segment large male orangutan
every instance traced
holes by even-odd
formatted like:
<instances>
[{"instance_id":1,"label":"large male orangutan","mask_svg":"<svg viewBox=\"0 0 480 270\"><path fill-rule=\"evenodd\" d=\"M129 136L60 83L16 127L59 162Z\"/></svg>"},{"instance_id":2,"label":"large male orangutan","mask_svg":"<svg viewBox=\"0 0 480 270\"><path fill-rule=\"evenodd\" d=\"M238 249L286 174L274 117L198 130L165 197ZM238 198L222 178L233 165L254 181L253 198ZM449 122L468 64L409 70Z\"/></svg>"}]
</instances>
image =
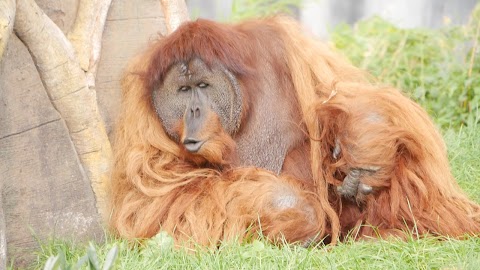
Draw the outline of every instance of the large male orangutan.
<instances>
[{"instance_id":1,"label":"large male orangutan","mask_svg":"<svg viewBox=\"0 0 480 270\"><path fill-rule=\"evenodd\" d=\"M335 241L352 233L355 237L415 234L420 236L427 234L457 237L480 232L480 207L462 192L450 172L444 142L424 110L397 90L372 83L368 76L320 43L304 34L296 23L289 19L279 17L230 25L201 20L186 23L170 35L157 41L145 52L132 61L123 79L123 107L116 133L114 167L110 184L111 206L110 226L118 235L128 238L148 238L163 230L169 232L179 244L189 239L203 245L216 245L221 241L262 234L274 241L284 237L288 242Z\"/></svg>"}]
</instances>

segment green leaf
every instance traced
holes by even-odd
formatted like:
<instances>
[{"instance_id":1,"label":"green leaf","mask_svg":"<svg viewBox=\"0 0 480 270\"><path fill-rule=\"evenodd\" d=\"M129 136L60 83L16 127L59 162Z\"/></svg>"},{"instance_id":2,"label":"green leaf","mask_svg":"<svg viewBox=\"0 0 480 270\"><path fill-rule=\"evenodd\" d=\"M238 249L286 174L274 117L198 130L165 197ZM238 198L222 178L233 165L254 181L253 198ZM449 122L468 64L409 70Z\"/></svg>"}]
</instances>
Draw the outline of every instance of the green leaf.
<instances>
[{"instance_id":1,"label":"green leaf","mask_svg":"<svg viewBox=\"0 0 480 270\"><path fill-rule=\"evenodd\" d=\"M116 245L112 248L111 248L107 255L102 269L104 270L108 270L113 268L118 252L118 248Z\"/></svg>"},{"instance_id":2,"label":"green leaf","mask_svg":"<svg viewBox=\"0 0 480 270\"><path fill-rule=\"evenodd\" d=\"M60 267L59 258L58 254L57 256L53 256L49 257L45 264L44 269L45 270L52 270L59 269Z\"/></svg>"},{"instance_id":3,"label":"green leaf","mask_svg":"<svg viewBox=\"0 0 480 270\"><path fill-rule=\"evenodd\" d=\"M89 246L87 250L88 259L89 265L91 269L100 270L98 258L96 252L94 245L91 243L89 243Z\"/></svg>"},{"instance_id":4,"label":"green leaf","mask_svg":"<svg viewBox=\"0 0 480 270\"><path fill-rule=\"evenodd\" d=\"M88 255L85 255L81 257L77 262L73 269L79 269L85 264L88 262Z\"/></svg>"}]
</instances>

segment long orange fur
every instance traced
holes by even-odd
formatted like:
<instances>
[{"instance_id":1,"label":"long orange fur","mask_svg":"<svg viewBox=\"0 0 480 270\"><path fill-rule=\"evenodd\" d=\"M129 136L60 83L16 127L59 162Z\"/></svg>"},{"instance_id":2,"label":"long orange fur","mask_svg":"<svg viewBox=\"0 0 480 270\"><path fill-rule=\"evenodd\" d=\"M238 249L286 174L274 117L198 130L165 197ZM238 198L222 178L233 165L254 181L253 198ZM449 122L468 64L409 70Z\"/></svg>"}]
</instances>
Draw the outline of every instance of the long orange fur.
<instances>
[{"instance_id":1,"label":"long orange fur","mask_svg":"<svg viewBox=\"0 0 480 270\"><path fill-rule=\"evenodd\" d=\"M112 213L108 220L113 231L125 238L148 238L163 230L167 231L179 242L191 240L202 245L215 246L221 241L246 237L250 233L262 233L272 239L283 237L290 242L307 241L313 237L329 237L333 241L353 230L359 236L374 236L401 235L405 233L444 235L459 237L465 234L476 234L480 232L480 207L469 199L458 186L450 171L443 140L425 111L398 90L373 84L366 74L350 64L323 44L305 35L295 21L286 18L279 17L246 22L236 25L226 25L205 21L192 22L182 26L176 33L157 42L131 62L123 79L123 99L114 145L115 157L109 190ZM299 126L298 132L305 132L309 147L309 156L305 156L303 162L310 163L309 179L297 179L285 171L280 175L258 168L229 168L224 170L211 167L202 167L185 160L183 149L167 136L152 106L151 91L163 78L169 67L177 61L200 56L208 65L219 61L241 81L245 92L258 76L270 76L252 68L259 64L255 54L267 50L269 54L265 56L284 76L285 83L291 85L290 92L298 106L303 124ZM335 187L341 184L346 172L351 168L373 167L381 168L377 172L361 180L374 188L374 192L354 202L348 201L337 194ZM281 192L295 199L295 207L277 207L274 201ZM332 152L337 143L343 151L338 159L333 159ZM200 41L188 41L180 35L195 35ZM254 98L255 93L249 92L247 98Z\"/></svg>"}]
</instances>

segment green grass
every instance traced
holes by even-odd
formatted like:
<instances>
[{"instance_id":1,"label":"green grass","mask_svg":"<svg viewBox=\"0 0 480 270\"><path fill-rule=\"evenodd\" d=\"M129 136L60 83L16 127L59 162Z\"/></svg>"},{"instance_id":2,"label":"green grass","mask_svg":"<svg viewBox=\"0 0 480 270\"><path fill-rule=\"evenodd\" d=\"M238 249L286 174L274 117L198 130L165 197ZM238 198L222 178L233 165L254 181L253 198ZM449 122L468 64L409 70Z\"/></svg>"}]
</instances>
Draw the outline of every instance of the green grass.
<instances>
[{"instance_id":1,"label":"green grass","mask_svg":"<svg viewBox=\"0 0 480 270\"><path fill-rule=\"evenodd\" d=\"M480 264L480 238L469 238L463 241L450 239L444 240L432 238L405 241L391 240L364 241L352 243L343 243L334 247L306 248L295 246L287 246L277 247L258 241L244 245L232 244L224 245L217 251L211 251L199 249L188 253L184 251L172 250L163 250L152 246L141 249L137 248L127 248L126 242L117 242L116 244L122 247L116 262L116 269L439 269L444 268L467 269L477 269ZM97 247L100 260L104 258L112 243ZM83 252L72 256L71 261L76 262ZM64 249L70 249L69 245L56 243ZM34 268L42 268L42 262Z\"/></svg>"},{"instance_id":2,"label":"green grass","mask_svg":"<svg viewBox=\"0 0 480 270\"><path fill-rule=\"evenodd\" d=\"M480 202L480 124L478 124L480 117L480 109L476 109L478 110L474 113L476 121L472 121L469 126L464 126L457 130L450 129L443 134L448 148L449 158L453 173L460 185L474 201Z\"/></svg>"},{"instance_id":3,"label":"green grass","mask_svg":"<svg viewBox=\"0 0 480 270\"><path fill-rule=\"evenodd\" d=\"M116 269L443 269L447 268L464 269L477 269L480 264L480 238L470 238L466 240L443 240L431 238L426 239L405 241L395 240L381 240L339 244L335 247L303 248L296 246L287 246L277 247L258 241L244 245L232 244L224 245L218 251L198 250L191 252L172 250L167 250L152 246L141 249L137 248L126 248L127 244L123 241L115 244L121 246L116 265ZM104 258L112 243L97 247L100 261ZM57 244L64 248L69 248L64 244ZM39 269L42 264L36 265Z\"/></svg>"}]
</instances>

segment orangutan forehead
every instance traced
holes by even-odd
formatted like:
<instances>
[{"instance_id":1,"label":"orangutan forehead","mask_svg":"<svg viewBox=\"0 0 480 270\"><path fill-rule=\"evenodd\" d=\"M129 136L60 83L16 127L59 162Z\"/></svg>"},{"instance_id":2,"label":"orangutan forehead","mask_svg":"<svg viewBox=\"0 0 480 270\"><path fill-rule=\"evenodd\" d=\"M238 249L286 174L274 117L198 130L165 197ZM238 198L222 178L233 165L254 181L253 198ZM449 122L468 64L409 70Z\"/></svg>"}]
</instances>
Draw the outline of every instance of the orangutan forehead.
<instances>
[{"instance_id":1,"label":"orangutan forehead","mask_svg":"<svg viewBox=\"0 0 480 270\"><path fill-rule=\"evenodd\" d=\"M183 79L188 79L188 80L193 78L196 76L202 76L208 73L212 72L212 71L205 62L198 58L194 58L189 61L181 62L176 64L173 69L174 69L176 73L178 72L179 77Z\"/></svg>"},{"instance_id":2,"label":"orangutan forehead","mask_svg":"<svg viewBox=\"0 0 480 270\"><path fill-rule=\"evenodd\" d=\"M181 75L188 75L190 72L188 65L186 63L182 62L183 63L180 63L179 67L179 71Z\"/></svg>"}]
</instances>

